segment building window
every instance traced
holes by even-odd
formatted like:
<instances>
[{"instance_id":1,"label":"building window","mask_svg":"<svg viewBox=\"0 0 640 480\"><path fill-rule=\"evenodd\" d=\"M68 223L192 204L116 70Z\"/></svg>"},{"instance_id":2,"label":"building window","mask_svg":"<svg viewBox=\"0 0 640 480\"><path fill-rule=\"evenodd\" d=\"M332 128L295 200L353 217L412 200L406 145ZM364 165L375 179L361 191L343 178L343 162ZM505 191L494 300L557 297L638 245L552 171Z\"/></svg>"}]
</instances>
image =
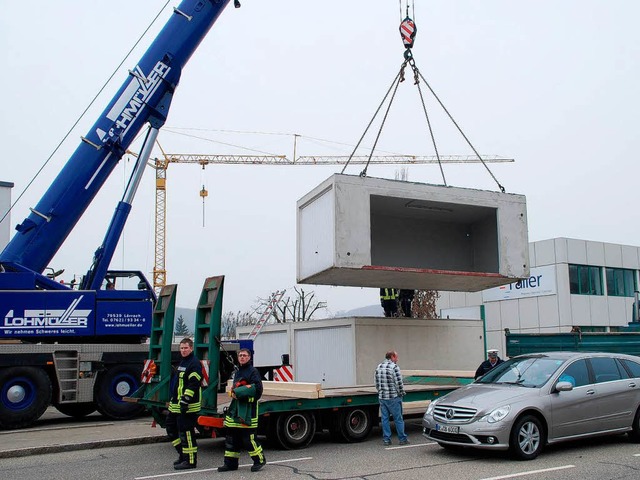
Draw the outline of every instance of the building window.
<instances>
[{"instance_id":1,"label":"building window","mask_svg":"<svg viewBox=\"0 0 640 480\"><path fill-rule=\"evenodd\" d=\"M636 289L635 274L634 270L613 268L606 268L605 272L606 276L607 294L611 296L616 296L633 297Z\"/></svg>"},{"instance_id":2,"label":"building window","mask_svg":"<svg viewBox=\"0 0 640 480\"><path fill-rule=\"evenodd\" d=\"M580 265L570 265L569 266L570 294L597 295L603 295L603 288L602 284L601 271L600 267Z\"/></svg>"}]
</instances>

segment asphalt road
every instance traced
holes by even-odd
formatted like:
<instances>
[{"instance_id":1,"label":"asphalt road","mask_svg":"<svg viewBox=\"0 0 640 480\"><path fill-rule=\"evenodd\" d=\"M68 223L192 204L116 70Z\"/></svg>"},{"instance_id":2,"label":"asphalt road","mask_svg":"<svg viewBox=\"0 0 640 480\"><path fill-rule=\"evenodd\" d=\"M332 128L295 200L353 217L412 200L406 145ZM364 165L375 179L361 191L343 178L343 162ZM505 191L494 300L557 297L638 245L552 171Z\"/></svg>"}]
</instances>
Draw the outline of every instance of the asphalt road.
<instances>
[{"instance_id":1,"label":"asphalt road","mask_svg":"<svg viewBox=\"0 0 640 480\"><path fill-rule=\"evenodd\" d=\"M529 480L640 479L640 444L633 444L623 436L567 444L547 449L537 460L526 462L511 460L502 454L475 451L451 453L422 437L418 421L410 421L407 428L412 445L383 447L378 428L368 441L358 444L334 444L321 434L306 450L284 451L265 445L268 464L260 473L249 472L250 458L244 453L241 459L241 467L237 472L219 473L214 469L222 463L224 447L223 439L201 439L198 469L179 472L173 470L172 463L176 456L172 447L166 443L63 452L0 460L0 475L5 479L46 480L133 479L137 480L168 479L194 480L216 478L311 479L316 480L359 479L384 480L388 479L473 480L525 479Z\"/></svg>"}]
</instances>

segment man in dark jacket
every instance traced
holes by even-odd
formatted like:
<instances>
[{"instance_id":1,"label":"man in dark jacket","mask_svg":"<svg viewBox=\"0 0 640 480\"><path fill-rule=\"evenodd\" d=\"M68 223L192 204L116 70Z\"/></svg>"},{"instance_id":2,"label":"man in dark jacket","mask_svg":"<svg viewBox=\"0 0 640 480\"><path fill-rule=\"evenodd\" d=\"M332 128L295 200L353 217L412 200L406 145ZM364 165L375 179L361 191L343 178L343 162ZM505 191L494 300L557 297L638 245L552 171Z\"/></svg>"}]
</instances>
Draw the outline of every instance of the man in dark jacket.
<instances>
[{"instance_id":1,"label":"man in dark jacket","mask_svg":"<svg viewBox=\"0 0 640 480\"><path fill-rule=\"evenodd\" d=\"M400 306L404 316L411 318L412 316L412 304L415 294L415 290L405 289L399 289L399 300Z\"/></svg>"},{"instance_id":2,"label":"man in dark jacket","mask_svg":"<svg viewBox=\"0 0 640 480\"><path fill-rule=\"evenodd\" d=\"M256 435L258 423L258 401L262 394L263 388L261 377L258 371L251 363L251 352L247 349L240 349L237 354L239 366L233 377L230 394L232 401L226 412L224 423L227 433L225 444L224 465L217 468L219 472L237 470L241 451L243 447L247 450L254 463L251 467L252 472L258 472L266 463L261 445L257 442Z\"/></svg>"},{"instance_id":3,"label":"man in dark jacket","mask_svg":"<svg viewBox=\"0 0 640 480\"><path fill-rule=\"evenodd\" d=\"M474 378L477 379L484 375L496 366L504 361L498 357L498 351L496 348L487 350L488 359L480 364L475 374Z\"/></svg>"},{"instance_id":4,"label":"man in dark jacket","mask_svg":"<svg viewBox=\"0 0 640 480\"><path fill-rule=\"evenodd\" d=\"M169 412L166 423L166 430L169 438L179 454L179 458L174 463L174 468L178 470L196 468L197 464L197 445L195 435L195 427L201 407L201 393L202 367L200 362L193 353L193 341L185 337L180 343L180 353L182 358L171 381L171 397L169 405Z\"/></svg>"}]
</instances>

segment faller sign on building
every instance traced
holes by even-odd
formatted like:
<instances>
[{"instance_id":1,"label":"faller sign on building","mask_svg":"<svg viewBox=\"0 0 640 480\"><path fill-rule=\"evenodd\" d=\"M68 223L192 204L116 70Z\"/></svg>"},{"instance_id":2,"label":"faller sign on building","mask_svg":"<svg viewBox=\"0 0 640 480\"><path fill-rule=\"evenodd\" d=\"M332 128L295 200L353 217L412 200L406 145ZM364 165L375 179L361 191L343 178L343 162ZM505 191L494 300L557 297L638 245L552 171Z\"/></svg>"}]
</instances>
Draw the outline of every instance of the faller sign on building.
<instances>
[{"instance_id":1,"label":"faller sign on building","mask_svg":"<svg viewBox=\"0 0 640 480\"><path fill-rule=\"evenodd\" d=\"M489 289L482 292L483 302L488 302L551 295L557 294L556 279L556 265L549 265L540 267L532 267L530 270L530 276L513 283Z\"/></svg>"}]
</instances>

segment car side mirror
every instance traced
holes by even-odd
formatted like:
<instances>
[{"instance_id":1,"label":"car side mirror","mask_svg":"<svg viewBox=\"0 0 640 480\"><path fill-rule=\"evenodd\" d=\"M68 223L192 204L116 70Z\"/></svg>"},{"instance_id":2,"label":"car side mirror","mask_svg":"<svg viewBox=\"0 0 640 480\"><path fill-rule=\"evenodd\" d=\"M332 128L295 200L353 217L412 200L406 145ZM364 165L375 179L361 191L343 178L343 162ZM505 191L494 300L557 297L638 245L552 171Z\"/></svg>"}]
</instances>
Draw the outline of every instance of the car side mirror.
<instances>
[{"instance_id":1,"label":"car side mirror","mask_svg":"<svg viewBox=\"0 0 640 480\"><path fill-rule=\"evenodd\" d=\"M569 382L565 381L561 381L556 384L555 390L559 392L568 391L574 390L573 389L573 385Z\"/></svg>"}]
</instances>

